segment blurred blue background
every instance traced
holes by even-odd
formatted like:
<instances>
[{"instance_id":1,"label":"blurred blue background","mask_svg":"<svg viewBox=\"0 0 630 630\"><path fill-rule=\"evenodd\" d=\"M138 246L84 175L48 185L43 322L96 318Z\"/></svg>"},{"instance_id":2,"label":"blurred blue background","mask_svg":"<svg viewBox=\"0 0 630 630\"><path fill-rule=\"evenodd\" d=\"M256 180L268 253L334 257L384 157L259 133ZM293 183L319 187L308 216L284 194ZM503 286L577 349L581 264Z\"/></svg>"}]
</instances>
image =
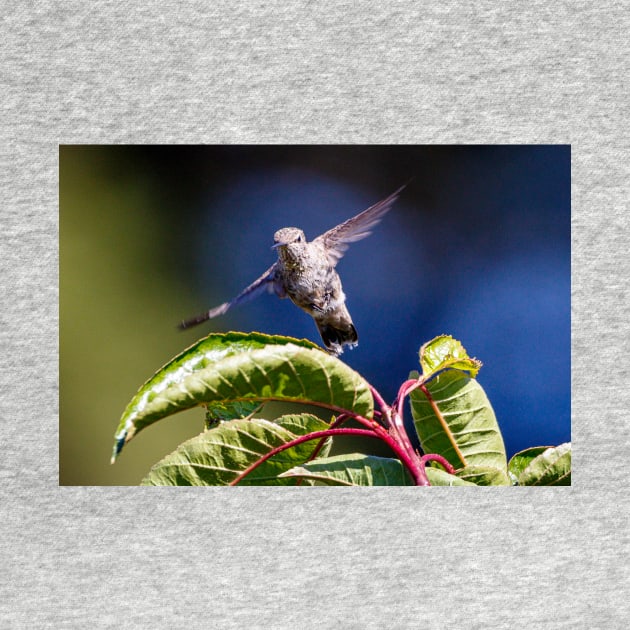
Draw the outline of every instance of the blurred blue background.
<instances>
[{"instance_id":1,"label":"blurred blue background","mask_svg":"<svg viewBox=\"0 0 630 630\"><path fill-rule=\"evenodd\" d=\"M152 463L201 430L202 411L188 412L188 419L163 421L167 428L149 428L131 443L113 468L107 463L118 418L134 392L158 367L195 340L211 331L250 330L308 338L321 343L313 320L290 302L266 295L188 332L177 332L176 322L232 298L276 260L271 248L274 231L289 225L303 228L309 240L383 198L413 177L395 206L369 238L352 245L338 266L360 342L358 349L344 352L343 360L366 377L390 402L411 369L418 369L418 347L440 333L453 335L484 365L478 377L494 408L510 455L529 446L558 444L570 439L570 146L321 146L192 146L94 147L68 146L60 147L60 225L61 345L60 482L67 484L136 484Z\"/></svg>"}]
</instances>

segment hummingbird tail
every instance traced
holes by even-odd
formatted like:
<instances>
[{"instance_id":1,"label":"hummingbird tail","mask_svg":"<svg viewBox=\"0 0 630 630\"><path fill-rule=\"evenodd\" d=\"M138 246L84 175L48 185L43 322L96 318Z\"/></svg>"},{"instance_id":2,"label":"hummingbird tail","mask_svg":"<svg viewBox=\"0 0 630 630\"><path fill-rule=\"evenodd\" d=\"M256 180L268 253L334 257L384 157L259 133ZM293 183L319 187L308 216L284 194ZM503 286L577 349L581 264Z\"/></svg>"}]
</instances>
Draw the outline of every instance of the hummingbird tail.
<instances>
[{"instance_id":1,"label":"hummingbird tail","mask_svg":"<svg viewBox=\"0 0 630 630\"><path fill-rule=\"evenodd\" d=\"M342 353L346 344L350 349L358 345L358 334L352 322L343 328L336 328L329 323L325 322L316 321L317 326L323 341L327 349L334 354L338 355Z\"/></svg>"}]
</instances>

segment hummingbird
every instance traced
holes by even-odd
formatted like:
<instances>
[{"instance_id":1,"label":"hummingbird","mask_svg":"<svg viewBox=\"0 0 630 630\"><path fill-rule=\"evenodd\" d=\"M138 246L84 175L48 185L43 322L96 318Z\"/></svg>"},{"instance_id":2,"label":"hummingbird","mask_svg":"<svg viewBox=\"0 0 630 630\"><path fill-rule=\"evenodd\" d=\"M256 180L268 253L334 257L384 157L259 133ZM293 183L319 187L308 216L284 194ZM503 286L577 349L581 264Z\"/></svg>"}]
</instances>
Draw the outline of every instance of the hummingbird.
<instances>
[{"instance_id":1,"label":"hummingbird","mask_svg":"<svg viewBox=\"0 0 630 630\"><path fill-rule=\"evenodd\" d=\"M358 345L358 335L347 307L341 281L335 267L352 243L371 235L371 231L391 208L406 184L392 194L365 210L308 242L303 231L295 227L286 227L275 231L273 249L277 250L278 260L236 297L196 317L181 322L179 329L187 329L217 316L222 315L232 307L250 300L266 292L274 293L281 298L288 298L313 318L326 348L331 354L340 355L346 346L353 348Z\"/></svg>"}]
</instances>

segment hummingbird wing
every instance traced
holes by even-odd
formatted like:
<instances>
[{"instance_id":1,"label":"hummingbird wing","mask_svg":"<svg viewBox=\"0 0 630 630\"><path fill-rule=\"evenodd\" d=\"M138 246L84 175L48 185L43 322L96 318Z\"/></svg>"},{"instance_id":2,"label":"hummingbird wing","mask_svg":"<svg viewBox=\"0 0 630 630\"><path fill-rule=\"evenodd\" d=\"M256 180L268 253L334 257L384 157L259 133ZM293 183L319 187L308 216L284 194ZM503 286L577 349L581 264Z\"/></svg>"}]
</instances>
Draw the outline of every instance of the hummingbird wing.
<instances>
[{"instance_id":1,"label":"hummingbird wing","mask_svg":"<svg viewBox=\"0 0 630 630\"><path fill-rule=\"evenodd\" d=\"M178 327L183 330L197 325L217 316L222 315L233 306L252 300L265 292L278 292L275 287L276 279L277 263L274 263L271 267L262 274L259 278L249 285L238 295L230 301L222 304L208 311L197 316L181 322Z\"/></svg>"},{"instance_id":2,"label":"hummingbird wing","mask_svg":"<svg viewBox=\"0 0 630 630\"><path fill-rule=\"evenodd\" d=\"M321 242L324 246L330 262L334 266L342 258L351 243L358 241L370 235L373 227L377 225L385 214L389 211L401 192L406 187L406 183L390 195L362 212L317 237L313 242Z\"/></svg>"}]
</instances>

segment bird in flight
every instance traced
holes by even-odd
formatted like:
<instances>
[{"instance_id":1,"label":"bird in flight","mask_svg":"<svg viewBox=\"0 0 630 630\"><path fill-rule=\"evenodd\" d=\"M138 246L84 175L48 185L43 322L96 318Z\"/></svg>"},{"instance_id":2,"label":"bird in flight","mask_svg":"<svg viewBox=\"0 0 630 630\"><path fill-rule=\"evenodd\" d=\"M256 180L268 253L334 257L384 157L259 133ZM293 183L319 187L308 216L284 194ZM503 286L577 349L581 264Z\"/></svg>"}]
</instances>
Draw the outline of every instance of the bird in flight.
<instances>
[{"instance_id":1,"label":"bird in flight","mask_svg":"<svg viewBox=\"0 0 630 630\"><path fill-rule=\"evenodd\" d=\"M327 350L336 355L342 354L345 345L353 349L358 343L358 336L347 308L340 278L335 268L351 244L368 236L395 202L406 184L387 197L367 209L308 242L302 230L295 227L282 228L275 233L273 248L277 250L278 260L257 279L234 298L196 317L181 322L180 329L186 329L223 314L232 307L250 300L266 292L274 293L281 298L289 297L293 303L310 315L314 320Z\"/></svg>"}]
</instances>

